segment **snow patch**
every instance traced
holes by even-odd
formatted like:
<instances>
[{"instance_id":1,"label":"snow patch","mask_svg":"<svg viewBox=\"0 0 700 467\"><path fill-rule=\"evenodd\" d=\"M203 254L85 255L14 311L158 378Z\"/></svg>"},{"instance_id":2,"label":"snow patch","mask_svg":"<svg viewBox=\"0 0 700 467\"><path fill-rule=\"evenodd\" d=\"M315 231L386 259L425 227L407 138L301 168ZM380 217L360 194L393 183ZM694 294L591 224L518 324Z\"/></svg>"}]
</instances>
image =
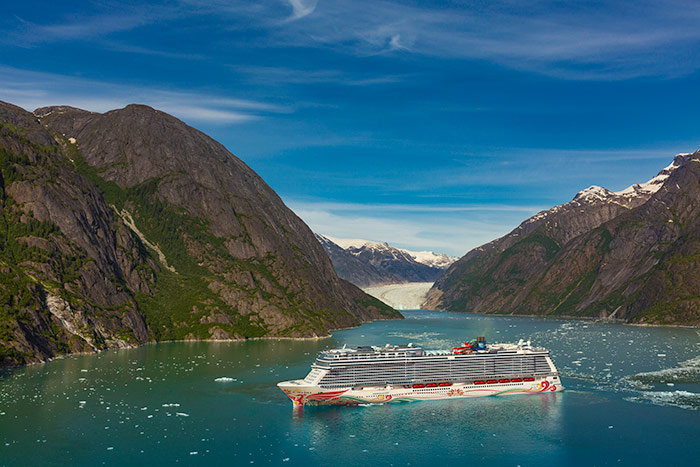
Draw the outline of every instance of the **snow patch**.
<instances>
[{"instance_id":1,"label":"snow patch","mask_svg":"<svg viewBox=\"0 0 700 467\"><path fill-rule=\"evenodd\" d=\"M364 248L379 251L395 250L400 253L407 255L416 262L430 266L442 269L446 268L459 259L458 257L449 256L445 254L428 251L413 251L394 247L385 242L379 242L363 239L346 239L317 234L318 236L329 241L346 250L358 250ZM357 255L360 252L350 251L350 253Z\"/></svg>"},{"instance_id":2,"label":"snow patch","mask_svg":"<svg viewBox=\"0 0 700 467\"><path fill-rule=\"evenodd\" d=\"M437 254L431 251L419 251L401 250L411 256L416 262L433 267L444 269L448 267L453 263L459 259L458 257L450 256L441 253Z\"/></svg>"},{"instance_id":3,"label":"snow patch","mask_svg":"<svg viewBox=\"0 0 700 467\"><path fill-rule=\"evenodd\" d=\"M388 246L388 244L362 239L345 239L328 236L324 234L324 237L339 246L344 249L354 248L358 249L366 246L378 248L379 247Z\"/></svg>"},{"instance_id":4,"label":"snow patch","mask_svg":"<svg viewBox=\"0 0 700 467\"><path fill-rule=\"evenodd\" d=\"M605 200L609 198L613 193L603 187L595 185L593 185L588 188L579 192L574 198L574 200L586 200L590 201L601 200Z\"/></svg>"}]
</instances>

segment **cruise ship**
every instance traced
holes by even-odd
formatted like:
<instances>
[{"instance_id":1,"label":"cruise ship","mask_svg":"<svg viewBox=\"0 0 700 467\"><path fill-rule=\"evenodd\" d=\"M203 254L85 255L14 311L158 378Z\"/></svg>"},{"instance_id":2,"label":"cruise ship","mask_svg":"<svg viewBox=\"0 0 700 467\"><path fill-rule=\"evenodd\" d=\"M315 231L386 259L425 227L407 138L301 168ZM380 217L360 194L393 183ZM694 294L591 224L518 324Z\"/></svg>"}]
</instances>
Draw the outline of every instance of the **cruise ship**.
<instances>
[{"instance_id":1,"label":"cruise ship","mask_svg":"<svg viewBox=\"0 0 700 467\"><path fill-rule=\"evenodd\" d=\"M351 349L345 347L321 352L311 367L310 373L302 380L292 380L278 383L278 387L287 394L295 406L310 405L347 405L400 402L514 394L526 394L563 391L559 374L546 349L531 346L529 341L515 344L486 344L483 336L447 351L427 351L416 345L361 346Z\"/></svg>"}]
</instances>

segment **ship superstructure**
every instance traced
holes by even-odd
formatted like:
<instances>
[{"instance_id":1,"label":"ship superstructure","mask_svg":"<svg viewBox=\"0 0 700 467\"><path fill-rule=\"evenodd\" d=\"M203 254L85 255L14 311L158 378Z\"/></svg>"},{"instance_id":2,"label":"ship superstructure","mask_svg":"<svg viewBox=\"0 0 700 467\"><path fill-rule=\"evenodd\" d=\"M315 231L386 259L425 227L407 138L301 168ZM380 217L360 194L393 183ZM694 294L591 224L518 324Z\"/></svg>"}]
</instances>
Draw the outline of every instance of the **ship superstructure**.
<instances>
[{"instance_id":1,"label":"ship superstructure","mask_svg":"<svg viewBox=\"0 0 700 467\"><path fill-rule=\"evenodd\" d=\"M546 349L533 347L527 342L520 341L516 344L486 344L482 337L454 348L450 351L428 351L413 345L361 346L353 349L345 348L322 351L312 365L310 373L304 379L282 382L277 385L290 397L295 405L314 404L346 404L377 403L508 394L558 391L563 389L558 372Z\"/></svg>"}]
</instances>

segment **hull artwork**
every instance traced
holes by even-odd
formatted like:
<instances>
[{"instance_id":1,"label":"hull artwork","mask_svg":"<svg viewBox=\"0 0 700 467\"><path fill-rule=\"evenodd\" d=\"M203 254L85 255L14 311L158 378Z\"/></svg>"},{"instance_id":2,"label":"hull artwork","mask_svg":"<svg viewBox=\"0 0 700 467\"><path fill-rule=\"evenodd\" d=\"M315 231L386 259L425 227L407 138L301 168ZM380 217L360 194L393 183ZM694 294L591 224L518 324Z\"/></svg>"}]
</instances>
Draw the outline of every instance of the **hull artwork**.
<instances>
[{"instance_id":1,"label":"hull artwork","mask_svg":"<svg viewBox=\"0 0 700 467\"><path fill-rule=\"evenodd\" d=\"M310 372L305 379L280 382L278 386L291 400L295 406L312 405L349 405L419 401L487 396L546 393L564 390L559 375L546 349L531 347L529 343L486 345L483 337L455 348L449 352L427 351L411 344L407 346L361 347L354 349L337 349L321 352L314 363Z\"/></svg>"}]
</instances>

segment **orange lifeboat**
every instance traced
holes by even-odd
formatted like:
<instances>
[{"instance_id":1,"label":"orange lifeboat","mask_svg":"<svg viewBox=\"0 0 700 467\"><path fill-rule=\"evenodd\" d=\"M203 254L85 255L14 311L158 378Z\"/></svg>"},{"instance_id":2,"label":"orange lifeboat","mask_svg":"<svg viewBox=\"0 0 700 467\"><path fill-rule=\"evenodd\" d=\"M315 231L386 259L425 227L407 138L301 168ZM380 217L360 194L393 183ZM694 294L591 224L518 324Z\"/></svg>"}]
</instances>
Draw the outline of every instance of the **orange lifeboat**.
<instances>
[{"instance_id":1,"label":"orange lifeboat","mask_svg":"<svg viewBox=\"0 0 700 467\"><path fill-rule=\"evenodd\" d=\"M426 387L431 388L438 387L438 384L436 383L430 383L426 385Z\"/></svg>"},{"instance_id":2,"label":"orange lifeboat","mask_svg":"<svg viewBox=\"0 0 700 467\"><path fill-rule=\"evenodd\" d=\"M423 384L414 384L413 387L414 388L418 389L419 388L423 388L426 386Z\"/></svg>"},{"instance_id":3,"label":"orange lifeboat","mask_svg":"<svg viewBox=\"0 0 700 467\"><path fill-rule=\"evenodd\" d=\"M450 386L453 384L449 382L442 382L440 383L439 384L440 387L445 387Z\"/></svg>"}]
</instances>

